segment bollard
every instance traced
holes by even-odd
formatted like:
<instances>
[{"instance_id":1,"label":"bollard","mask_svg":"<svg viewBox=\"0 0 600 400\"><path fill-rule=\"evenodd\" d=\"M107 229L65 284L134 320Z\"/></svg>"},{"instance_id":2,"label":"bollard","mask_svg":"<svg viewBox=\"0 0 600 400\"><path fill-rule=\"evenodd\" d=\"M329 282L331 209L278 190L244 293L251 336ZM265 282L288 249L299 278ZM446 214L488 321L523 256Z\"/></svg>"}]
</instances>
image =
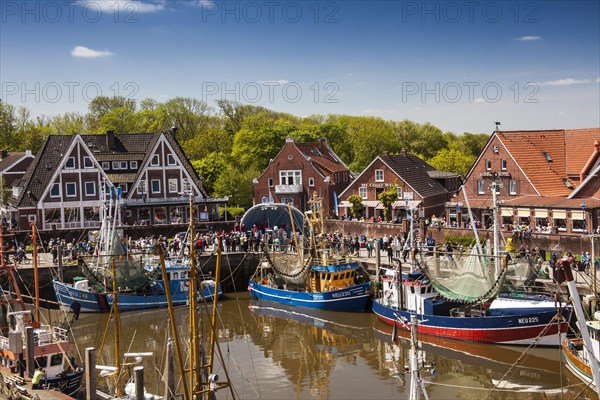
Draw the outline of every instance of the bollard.
<instances>
[{"instance_id":1,"label":"bollard","mask_svg":"<svg viewBox=\"0 0 600 400\"><path fill-rule=\"evenodd\" d=\"M134 371L135 393L135 400L144 400L144 379L143 366L137 366L132 370Z\"/></svg>"},{"instance_id":2,"label":"bollard","mask_svg":"<svg viewBox=\"0 0 600 400\"><path fill-rule=\"evenodd\" d=\"M96 376L95 372L96 368L96 357L95 348L91 347L85 349L85 368L86 390L86 400L96 400Z\"/></svg>"}]
</instances>

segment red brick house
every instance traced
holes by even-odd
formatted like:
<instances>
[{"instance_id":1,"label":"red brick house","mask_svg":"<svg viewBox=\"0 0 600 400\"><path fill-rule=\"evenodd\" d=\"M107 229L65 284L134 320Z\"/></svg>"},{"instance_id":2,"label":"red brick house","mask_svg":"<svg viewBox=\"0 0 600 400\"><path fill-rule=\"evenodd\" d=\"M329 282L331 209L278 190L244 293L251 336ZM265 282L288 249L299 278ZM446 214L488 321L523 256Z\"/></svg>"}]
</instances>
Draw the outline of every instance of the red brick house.
<instances>
[{"instance_id":1,"label":"red brick house","mask_svg":"<svg viewBox=\"0 0 600 400\"><path fill-rule=\"evenodd\" d=\"M315 192L324 199L324 205L331 215L334 211L334 193L339 194L346 188L354 176L350 170L328 145L326 139L321 139L317 142L296 142L291 138L287 138L284 146L274 159L270 160L268 167L254 182L254 203L259 204L263 202L288 203L302 211L306 211L309 200Z\"/></svg>"},{"instance_id":2,"label":"red brick house","mask_svg":"<svg viewBox=\"0 0 600 400\"><path fill-rule=\"evenodd\" d=\"M358 195L362 197L364 207L362 216L366 219L383 216L383 207L378 199L379 194L391 188L395 188L399 198L392 206L394 214L391 218L405 218L406 208L418 209L421 217L429 218L443 215L445 203L450 199L457 189L459 184L459 176L456 174L439 171L415 155L403 152L396 155L384 154L375 158L340 195L340 214L348 217L350 204L348 198L352 195Z\"/></svg>"},{"instance_id":3,"label":"red brick house","mask_svg":"<svg viewBox=\"0 0 600 400\"><path fill-rule=\"evenodd\" d=\"M34 161L19 185L14 188L12 197L9 201L13 208L13 216L18 222L19 229L28 229L31 222L36 220L39 230L83 229L100 226L99 207L104 189L102 185L119 187L123 194L123 223L130 225L151 225L186 224L189 214L189 194L193 194L196 219L208 221L218 218L217 206L219 202L223 203L225 199L209 199L201 179L194 170L175 137L175 132L161 133L117 134L110 131L103 135L50 135L36 156Z\"/></svg>"},{"instance_id":4,"label":"red brick house","mask_svg":"<svg viewBox=\"0 0 600 400\"><path fill-rule=\"evenodd\" d=\"M508 230L517 225L527 225L539 233L561 233L580 234L600 227L600 182L599 176L600 155L599 146L600 128L582 129L531 131L495 131L469 172L465 180L466 191L476 219L485 227L491 226L493 221L491 184L494 177L501 183L496 195L500 201L499 212L502 226ZM466 214L464 193L459 193L457 197L447 204L446 220L449 225L461 227L465 221L461 214Z\"/></svg>"}]
</instances>

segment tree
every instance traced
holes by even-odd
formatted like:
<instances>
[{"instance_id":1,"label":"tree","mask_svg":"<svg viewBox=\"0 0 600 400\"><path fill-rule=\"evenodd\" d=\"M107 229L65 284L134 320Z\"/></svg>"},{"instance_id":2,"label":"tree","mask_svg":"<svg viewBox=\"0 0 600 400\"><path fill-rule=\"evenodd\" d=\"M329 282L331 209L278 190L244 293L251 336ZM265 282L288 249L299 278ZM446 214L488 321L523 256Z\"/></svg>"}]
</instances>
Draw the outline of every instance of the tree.
<instances>
[{"instance_id":1,"label":"tree","mask_svg":"<svg viewBox=\"0 0 600 400\"><path fill-rule=\"evenodd\" d=\"M352 217L356 218L360 215L363 208L362 201L362 197L358 195L352 195L348 197L348 201L350 204L350 213Z\"/></svg>"},{"instance_id":2,"label":"tree","mask_svg":"<svg viewBox=\"0 0 600 400\"><path fill-rule=\"evenodd\" d=\"M429 164L440 171L453 172L465 177L468 172L475 161L477 157L465 153L456 149L441 149L436 156L428 160Z\"/></svg>"},{"instance_id":3,"label":"tree","mask_svg":"<svg viewBox=\"0 0 600 400\"><path fill-rule=\"evenodd\" d=\"M86 121L85 116L79 113L75 112L65 112L64 114L60 114L55 116L50 119L49 124L53 133L58 134L70 134L81 133L86 131Z\"/></svg>"},{"instance_id":4,"label":"tree","mask_svg":"<svg viewBox=\"0 0 600 400\"><path fill-rule=\"evenodd\" d=\"M12 105L4 102L0 99L0 148L15 151L19 150L20 144L20 138L18 137L17 118L15 111L15 107Z\"/></svg>"},{"instance_id":5,"label":"tree","mask_svg":"<svg viewBox=\"0 0 600 400\"><path fill-rule=\"evenodd\" d=\"M228 164L223 170L217 179L214 184L214 197L233 197L236 205L247 208L251 207L253 203L253 186L252 179L259 175L258 171L253 169L241 169L238 165Z\"/></svg>"},{"instance_id":6,"label":"tree","mask_svg":"<svg viewBox=\"0 0 600 400\"><path fill-rule=\"evenodd\" d=\"M111 130L118 133L133 133L137 131L135 112L128 108L124 107L116 107L99 118L99 124L100 132L105 132Z\"/></svg>"},{"instance_id":7,"label":"tree","mask_svg":"<svg viewBox=\"0 0 600 400\"><path fill-rule=\"evenodd\" d=\"M378 195L378 199L383 206L384 220L389 220L388 216L391 214L391 209L393 204L398 198L398 193L396 188L392 187Z\"/></svg>"},{"instance_id":8,"label":"tree","mask_svg":"<svg viewBox=\"0 0 600 400\"><path fill-rule=\"evenodd\" d=\"M292 127L283 121L276 121L264 114L257 114L246 117L244 121L243 126L235 135L232 151L232 157L241 169L249 168L253 168L260 171L264 170L268 164L270 159L274 158L284 145L286 136L289 134Z\"/></svg>"},{"instance_id":9,"label":"tree","mask_svg":"<svg viewBox=\"0 0 600 400\"><path fill-rule=\"evenodd\" d=\"M199 160L193 160L192 163L193 168L203 177L203 182L206 189L211 194L214 190L214 185L219 176L227 164L226 157L218 153L214 152Z\"/></svg>"}]
</instances>

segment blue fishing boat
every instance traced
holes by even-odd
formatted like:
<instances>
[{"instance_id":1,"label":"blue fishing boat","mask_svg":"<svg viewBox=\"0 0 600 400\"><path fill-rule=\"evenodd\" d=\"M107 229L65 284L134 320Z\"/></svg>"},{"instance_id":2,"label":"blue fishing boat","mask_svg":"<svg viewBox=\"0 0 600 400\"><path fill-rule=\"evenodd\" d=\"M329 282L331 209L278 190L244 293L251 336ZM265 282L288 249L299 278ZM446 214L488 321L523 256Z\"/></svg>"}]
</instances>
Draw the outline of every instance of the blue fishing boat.
<instances>
[{"instance_id":1,"label":"blue fishing boat","mask_svg":"<svg viewBox=\"0 0 600 400\"><path fill-rule=\"evenodd\" d=\"M93 256L79 258L79 269L84 273L85 277L76 277L69 284L60 279L53 279L53 285L57 301L62 309L71 310L77 314L81 312L110 312L114 297L112 289L114 279L118 291L119 307L122 311L162 308L168 307L165 283L157 262L151 254L132 254L128 250L119 227L120 217L120 190L113 188L106 194L101 208L102 226L97 236L97 243ZM188 300L190 269L190 264L182 262L169 262L166 266L168 282L173 306L185 305ZM210 300L215 294L215 281L211 279L200 280L198 295ZM216 292L222 296L220 285Z\"/></svg>"},{"instance_id":2,"label":"blue fishing boat","mask_svg":"<svg viewBox=\"0 0 600 400\"><path fill-rule=\"evenodd\" d=\"M296 243L295 248L299 251L295 256L298 267L290 271L284 271L282 266L278 266L266 250L268 241L263 237L265 255L255 273L249 282L248 290L255 299L267 300L288 305L317 309L339 311L365 311L369 303L371 282L359 274L360 268L358 262L350 260L343 256L335 255L325 237L323 229L323 219L321 201L315 196L311 202L312 209L306 213L306 219L308 226L309 251L306 260L302 251L302 244ZM296 239L301 235L293 234ZM295 227L291 228L295 233Z\"/></svg>"}]
</instances>

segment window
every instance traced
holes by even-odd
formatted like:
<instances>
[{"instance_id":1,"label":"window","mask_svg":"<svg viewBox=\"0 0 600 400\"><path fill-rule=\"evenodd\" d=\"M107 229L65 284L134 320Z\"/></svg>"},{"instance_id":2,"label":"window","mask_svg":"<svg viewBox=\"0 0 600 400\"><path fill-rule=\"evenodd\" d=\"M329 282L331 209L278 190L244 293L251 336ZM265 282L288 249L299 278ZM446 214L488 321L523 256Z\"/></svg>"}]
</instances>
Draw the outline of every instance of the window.
<instances>
[{"instance_id":1,"label":"window","mask_svg":"<svg viewBox=\"0 0 600 400\"><path fill-rule=\"evenodd\" d=\"M105 170L105 171L110 169L110 162L108 161L103 161L102 164L102 169Z\"/></svg>"},{"instance_id":2,"label":"window","mask_svg":"<svg viewBox=\"0 0 600 400\"><path fill-rule=\"evenodd\" d=\"M283 197L281 199L281 203L285 204L294 205L294 200L293 198Z\"/></svg>"},{"instance_id":3,"label":"window","mask_svg":"<svg viewBox=\"0 0 600 400\"><path fill-rule=\"evenodd\" d=\"M314 187L314 177L313 179L312 177L308 179L308 183L309 187Z\"/></svg>"},{"instance_id":4,"label":"window","mask_svg":"<svg viewBox=\"0 0 600 400\"><path fill-rule=\"evenodd\" d=\"M191 193L192 190L190 180L189 178L183 178L182 185L182 189L183 193L187 194Z\"/></svg>"},{"instance_id":5,"label":"window","mask_svg":"<svg viewBox=\"0 0 600 400\"><path fill-rule=\"evenodd\" d=\"M496 194L500 194L501 193L501 189L502 185L500 182L496 182L494 186L496 189Z\"/></svg>"},{"instance_id":6,"label":"window","mask_svg":"<svg viewBox=\"0 0 600 400\"><path fill-rule=\"evenodd\" d=\"M127 218L131 218L132 216L132 212L129 208L128 210L125 210L125 217Z\"/></svg>"},{"instance_id":7,"label":"window","mask_svg":"<svg viewBox=\"0 0 600 400\"><path fill-rule=\"evenodd\" d=\"M93 168L93 162L91 158L92 157L85 156L83 160L84 160L84 168Z\"/></svg>"},{"instance_id":8,"label":"window","mask_svg":"<svg viewBox=\"0 0 600 400\"><path fill-rule=\"evenodd\" d=\"M478 183L477 184L478 194L484 194L485 192L485 182L484 180L480 180L476 182Z\"/></svg>"},{"instance_id":9,"label":"window","mask_svg":"<svg viewBox=\"0 0 600 400\"><path fill-rule=\"evenodd\" d=\"M403 188L402 187L398 187L396 188L397 192L397 199L400 200L402 199L403 192Z\"/></svg>"},{"instance_id":10,"label":"window","mask_svg":"<svg viewBox=\"0 0 600 400\"><path fill-rule=\"evenodd\" d=\"M151 180L151 189L152 193L160 193L161 189L160 188L160 180L156 179L152 179L154 180Z\"/></svg>"},{"instance_id":11,"label":"window","mask_svg":"<svg viewBox=\"0 0 600 400\"><path fill-rule=\"evenodd\" d=\"M91 181L87 181L86 183L85 181L85 195L88 196L95 196L96 192L96 189L95 182Z\"/></svg>"},{"instance_id":12,"label":"window","mask_svg":"<svg viewBox=\"0 0 600 400\"><path fill-rule=\"evenodd\" d=\"M177 193L178 191L178 179L174 178L172 178L168 180L169 189L169 193Z\"/></svg>"},{"instance_id":13,"label":"window","mask_svg":"<svg viewBox=\"0 0 600 400\"><path fill-rule=\"evenodd\" d=\"M129 164L130 165L130 169L134 170L138 168L138 161L130 161Z\"/></svg>"},{"instance_id":14,"label":"window","mask_svg":"<svg viewBox=\"0 0 600 400\"><path fill-rule=\"evenodd\" d=\"M542 154L544 157L548 162L552 162L553 161L551 157L548 152L544 151L543 153L542 151Z\"/></svg>"},{"instance_id":15,"label":"window","mask_svg":"<svg viewBox=\"0 0 600 400\"><path fill-rule=\"evenodd\" d=\"M576 210L572 211L571 212L572 230L575 231L585 231L585 219L584 211L574 211Z\"/></svg>"},{"instance_id":16,"label":"window","mask_svg":"<svg viewBox=\"0 0 600 400\"><path fill-rule=\"evenodd\" d=\"M128 166L128 162L126 161L121 161L120 164L120 169L125 170L127 170Z\"/></svg>"},{"instance_id":17,"label":"window","mask_svg":"<svg viewBox=\"0 0 600 400\"><path fill-rule=\"evenodd\" d=\"M280 172L280 185L300 185L302 180L301 173L301 171L297 170L293 170L285 171L287 170L283 170L281 171Z\"/></svg>"},{"instance_id":18,"label":"window","mask_svg":"<svg viewBox=\"0 0 600 400\"><path fill-rule=\"evenodd\" d=\"M487 159L486 158L485 163L486 170L490 171L492 168L492 164L491 160Z\"/></svg>"},{"instance_id":19,"label":"window","mask_svg":"<svg viewBox=\"0 0 600 400\"><path fill-rule=\"evenodd\" d=\"M172 154L168 154L167 157L167 161L168 165L176 165L176 161L174 155Z\"/></svg>"},{"instance_id":20,"label":"window","mask_svg":"<svg viewBox=\"0 0 600 400\"><path fill-rule=\"evenodd\" d=\"M32 214L28 215L28 222L36 222L37 218L36 214Z\"/></svg>"},{"instance_id":21,"label":"window","mask_svg":"<svg viewBox=\"0 0 600 400\"><path fill-rule=\"evenodd\" d=\"M66 162L65 165L65 169L74 169L75 167L75 158L73 157L69 157Z\"/></svg>"},{"instance_id":22,"label":"window","mask_svg":"<svg viewBox=\"0 0 600 400\"><path fill-rule=\"evenodd\" d=\"M501 170L505 171L507 168L507 160L505 159L501 159Z\"/></svg>"},{"instance_id":23,"label":"window","mask_svg":"<svg viewBox=\"0 0 600 400\"><path fill-rule=\"evenodd\" d=\"M367 188L366 186L362 186L360 187L359 188L359 196L360 196L364 199L368 198L367 197Z\"/></svg>"},{"instance_id":24,"label":"window","mask_svg":"<svg viewBox=\"0 0 600 400\"><path fill-rule=\"evenodd\" d=\"M273 187L274 186L273 182L273 178L269 178L268 181L268 185L269 187Z\"/></svg>"},{"instance_id":25,"label":"window","mask_svg":"<svg viewBox=\"0 0 600 400\"><path fill-rule=\"evenodd\" d=\"M42 368L46 368L47 366L47 356L43 355L45 356L40 356L35 358L35 363L37 367Z\"/></svg>"},{"instance_id":26,"label":"window","mask_svg":"<svg viewBox=\"0 0 600 400\"><path fill-rule=\"evenodd\" d=\"M144 194L146 191L146 180L141 180L138 186L137 187L137 194Z\"/></svg>"},{"instance_id":27,"label":"window","mask_svg":"<svg viewBox=\"0 0 600 400\"><path fill-rule=\"evenodd\" d=\"M510 180L509 185L509 194L512 195L516 195L517 193L517 181L515 180Z\"/></svg>"},{"instance_id":28,"label":"window","mask_svg":"<svg viewBox=\"0 0 600 400\"><path fill-rule=\"evenodd\" d=\"M51 188L50 193L50 197L55 197L53 198L60 197L60 184L58 183L54 183Z\"/></svg>"},{"instance_id":29,"label":"window","mask_svg":"<svg viewBox=\"0 0 600 400\"><path fill-rule=\"evenodd\" d=\"M57 354L53 354L50 359L50 366L54 366L61 365L63 362L63 354L61 353L55 353Z\"/></svg>"},{"instance_id":30,"label":"window","mask_svg":"<svg viewBox=\"0 0 600 400\"><path fill-rule=\"evenodd\" d=\"M500 153L499 152L499 147L498 145L494 145L493 148L493 152L496 154Z\"/></svg>"},{"instance_id":31,"label":"window","mask_svg":"<svg viewBox=\"0 0 600 400\"><path fill-rule=\"evenodd\" d=\"M378 169L376 170L375 171L375 182L383 182L384 180L384 172L382 169Z\"/></svg>"},{"instance_id":32,"label":"window","mask_svg":"<svg viewBox=\"0 0 600 400\"><path fill-rule=\"evenodd\" d=\"M66 183L66 196L69 197L76 197L77 193L76 188L76 183L72 182L68 182L70 183Z\"/></svg>"},{"instance_id":33,"label":"window","mask_svg":"<svg viewBox=\"0 0 600 400\"><path fill-rule=\"evenodd\" d=\"M151 166L158 166L159 164L159 156L160 155L156 154L152 157L151 164Z\"/></svg>"},{"instance_id":34,"label":"window","mask_svg":"<svg viewBox=\"0 0 600 400\"><path fill-rule=\"evenodd\" d=\"M113 161L112 164L112 169L115 170L119 170L120 168L120 162L116 161Z\"/></svg>"},{"instance_id":35,"label":"window","mask_svg":"<svg viewBox=\"0 0 600 400\"><path fill-rule=\"evenodd\" d=\"M119 185L118 185L122 192L123 193L127 193L128 191L128 184L126 183L119 183Z\"/></svg>"}]
</instances>

